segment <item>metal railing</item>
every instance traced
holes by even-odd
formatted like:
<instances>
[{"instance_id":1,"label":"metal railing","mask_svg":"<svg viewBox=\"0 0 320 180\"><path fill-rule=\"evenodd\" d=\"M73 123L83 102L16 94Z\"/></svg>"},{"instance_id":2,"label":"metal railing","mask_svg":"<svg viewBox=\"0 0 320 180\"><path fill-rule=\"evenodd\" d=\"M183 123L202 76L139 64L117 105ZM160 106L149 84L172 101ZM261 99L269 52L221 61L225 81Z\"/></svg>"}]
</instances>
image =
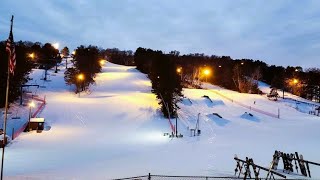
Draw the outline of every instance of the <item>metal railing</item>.
<instances>
[{"instance_id":1,"label":"metal railing","mask_svg":"<svg viewBox=\"0 0 320 180\"><path fill-rule=\"evenodd\" d=\"M181 176L163 175L152 175L149 173L148 175L142 176L130 177L126 178L114 179L112 180L239 180L244 178L239 178L231 176L232 177L225 177L207 176ZM253 178L245 178L248 179L255 179Z\"/></svg>"}]
</instances>

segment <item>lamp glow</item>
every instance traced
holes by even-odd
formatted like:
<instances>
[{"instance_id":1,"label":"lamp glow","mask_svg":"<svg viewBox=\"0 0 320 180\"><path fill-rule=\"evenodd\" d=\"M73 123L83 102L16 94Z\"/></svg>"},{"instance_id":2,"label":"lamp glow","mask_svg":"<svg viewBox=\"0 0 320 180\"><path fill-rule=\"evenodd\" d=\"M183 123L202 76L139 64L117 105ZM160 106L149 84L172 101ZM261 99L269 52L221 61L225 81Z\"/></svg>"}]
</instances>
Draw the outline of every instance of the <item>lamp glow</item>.
<instances>
[{"instance_id":1,"label":"lamp glow","mask_svg":"<svg viewBox=\"0 0 320 180\"><path fill-rule=\"evenodd\" d=\"M210 70L209 69L205 69L204 72L204 73L207 77L210 73Z\"/></svg>"},{"instance_id":2,"label":"lamp glow","mask_svg":"<svg viewBox=\"0 0 320 180\"><path fill-rule=\"evenodd\" d=\"M59 43L55 43L51 45L56 49L59 49Z\"/></svg>"},{"instance_id":3,"label":"lamp glow","mask_svg":"<svg viewBox=\"0 0 320 180\"><path fill-rule=\"evenodd\" d=\"M76 77L80 80L84 80L84 75L82 74L80 74Z\"/></svg>"},{"instance_id":4,"label":"lamp glow","mask_svg":"<svg viewBox=\"0 0 320 180\"><path fill-rule=\"evenodd\" d=\"M28 58L29 56L32 60L33 59L35 58L35 54L34 53L30 53L29 55L28 53Z\"/></svg>"},{"instance_id":5,"label":"lamp glow","mask_svg":"<svg viewBox=\"0 0 320 180\"><path fill-rule=\"evenodd\" d=\"M29 107L33 108L34 106L35 108L35 104L32 100L29 104Z\"/></svg>"}]
</instances>

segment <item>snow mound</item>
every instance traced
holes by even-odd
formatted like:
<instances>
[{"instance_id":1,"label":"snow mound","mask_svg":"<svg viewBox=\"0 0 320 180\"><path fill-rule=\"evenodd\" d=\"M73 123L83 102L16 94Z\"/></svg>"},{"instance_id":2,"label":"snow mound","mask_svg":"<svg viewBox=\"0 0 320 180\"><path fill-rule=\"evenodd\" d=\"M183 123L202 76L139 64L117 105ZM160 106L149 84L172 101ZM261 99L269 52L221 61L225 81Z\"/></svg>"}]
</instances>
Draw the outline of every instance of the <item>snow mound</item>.
<instances>
[{"instance_id":1,"label":"snow mound","mask_svg":"<svg viewBox=\"0 0 320 180\"><path fill-rule=\"evenodd\" d=\"M227 125L227 124L231 122L231 121L221 118L218 116L214 114L207 114L209 115L205 115L211 120L214 121L217 125L222 127Z\"/></svg>"},{"instance_id":2,"label":"snow mound","mask_svg":"<svg viewBox=\"0 0 320 180\"><path fill-rule=\"evenodd\" d=\"M260 122L260 119L253 115L253 114L246 112L240 116L241 118L251 121L256 122Z\"/></svg>"}]
</instances>

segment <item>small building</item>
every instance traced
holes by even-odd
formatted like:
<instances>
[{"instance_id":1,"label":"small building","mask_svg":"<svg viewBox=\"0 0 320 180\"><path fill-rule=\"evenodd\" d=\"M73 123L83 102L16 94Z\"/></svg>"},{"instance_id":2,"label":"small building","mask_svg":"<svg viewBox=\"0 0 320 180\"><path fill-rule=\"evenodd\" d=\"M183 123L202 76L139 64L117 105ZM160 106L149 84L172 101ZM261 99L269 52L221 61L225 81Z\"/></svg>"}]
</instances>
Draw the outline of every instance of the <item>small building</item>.
<instances>
[{"instance_id":1,"label":"small building","mask_svg":"<svg viewBox=\"0 0 320 180\"><path fill-rule=\"evenodd\" d=\"M43 130L44 130L44 125L45 119L43 118L31 118L27 127L29 131L34 130L36 130L40 132Z\"/></svg>"}]
</instances>

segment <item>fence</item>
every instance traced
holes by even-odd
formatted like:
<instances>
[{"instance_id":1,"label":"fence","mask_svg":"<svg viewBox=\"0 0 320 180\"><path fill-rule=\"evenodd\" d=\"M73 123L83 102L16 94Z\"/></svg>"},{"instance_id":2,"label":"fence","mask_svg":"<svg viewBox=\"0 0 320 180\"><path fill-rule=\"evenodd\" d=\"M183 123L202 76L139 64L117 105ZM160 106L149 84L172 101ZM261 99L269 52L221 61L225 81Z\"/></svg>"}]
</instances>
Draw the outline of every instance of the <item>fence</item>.
<instances>
[{"instance_id":1,"label":"fence","mask_svg":"<svg viewBox=\"0 0 320 180\"><path fill-rule=\"evenodd\" d=\"M316 109L320 107L319 103L316 102L312 103L302 101L288 97L287 97L283 99L294 101L297 104L305 104L309 106L312 106L313 108L314 109L308 112L308 113L312 115L318 116L320 115L320 111L318 111L318 114ZM307 113L304 111L303 111L296 106L296 110L303 113Z\"/></svg>"},{"instance_id":2,"label":"fence","mask_svg":"<svg viewBox=\"0 0 320 180\"><path fill-rule=\"evenodd\" d=\"M13 129L13 133L14 132L12 136L12 139L14 139L20 135L26 128L28 124L28 122L26 122L23 126L16 131Z\"/></svg>"},{"instance_id":3,"label":"fence","mask_svg":"<svg viewBox=\"0 0 320 180\"><path fill-rule=\"evenodd\" d=\"M38 97L32 95L28 95L28 97L32 99L41 103L37 110L32 114L32 118L36 117L40 111L41 111L46 103L45 97L42 99Z\"/></svg>"},{"instance_id":4,"label":"fence","mask_svg":"<svg viewBox=\"0 0 320 180\"><path fill-rule=\"evenodd\" d=\"M267 112L263 110L249 106L242 103L234 100L214 90L211 90L211 91L220 96L234 103L246 108L259 113L275 118L280 118L280 113L278 108L278 114L274 114L274 113Z\"/></svg>"},{"instance_id":5,"label":"fence","mask_svg":"<svg viewBox=\"0 0 320 180\"><path fill-rule=\"evenodd\" d=\"M238 179L242 179L244 178L230 177L219 177L201 176L177 176L159 175L153 175L149 174L149 175L133 177L118 179L113 179L116 180L211 180L229 180ZM246 178L249 179L251 178Z\"/></svg>"},{"instance_id":6,"label":"fence","mask_svg":"<svg viewBox=\"0 0 320 180\"><path fill-rule=\"evenodd\" d=\"M112 179L115 180L236 180L245 179L243 178L245 177L225 176L227 177L209 176L178 176L160 175L152 175L149 173L148 175L142 176L131 177L118 179ZM311 178L301 178L299 175L299 180L307 180L305 179L311 180ZM283 178L273 178L274 180L279 179L283 180ZM244 178L249 180L256 178L246 178ZM296 179L285 179L288 180L298 180ZM263 178L258 178L261 179L265 179Z\"/></svg>"},{"instance_id":7,"label":"fence","mask_svg":"<svg viewBox=\"0 0 320 180\"><path fill-rule=\"evenodd\" d=\"M46 103L45 97L42 99L37 97L31 96L29 96L33 99L37 101L41 102L41 103L37 110L33 113L31 117L33 118L37 116L44 107ZM21 127L17 130L15 130L13 129L12 139L15 139L17 137L24 131L28 124L28 120L26 123L24 123L22 127Z\"/></svg>"},{"instance_id":8,"label":"fence","mask_svg":"<svg viewBox=\"0 0 320 180\"><path fill-rule=\"evenodd\" d=\"M37 116L37 115L43 108L46 103L45 98L44 96L44 99L36 98L38 97L33 97L34 100L41 102L41 104L38 108L33 114L32 116L33 118Z\"/></svg>"}]
</instances>

